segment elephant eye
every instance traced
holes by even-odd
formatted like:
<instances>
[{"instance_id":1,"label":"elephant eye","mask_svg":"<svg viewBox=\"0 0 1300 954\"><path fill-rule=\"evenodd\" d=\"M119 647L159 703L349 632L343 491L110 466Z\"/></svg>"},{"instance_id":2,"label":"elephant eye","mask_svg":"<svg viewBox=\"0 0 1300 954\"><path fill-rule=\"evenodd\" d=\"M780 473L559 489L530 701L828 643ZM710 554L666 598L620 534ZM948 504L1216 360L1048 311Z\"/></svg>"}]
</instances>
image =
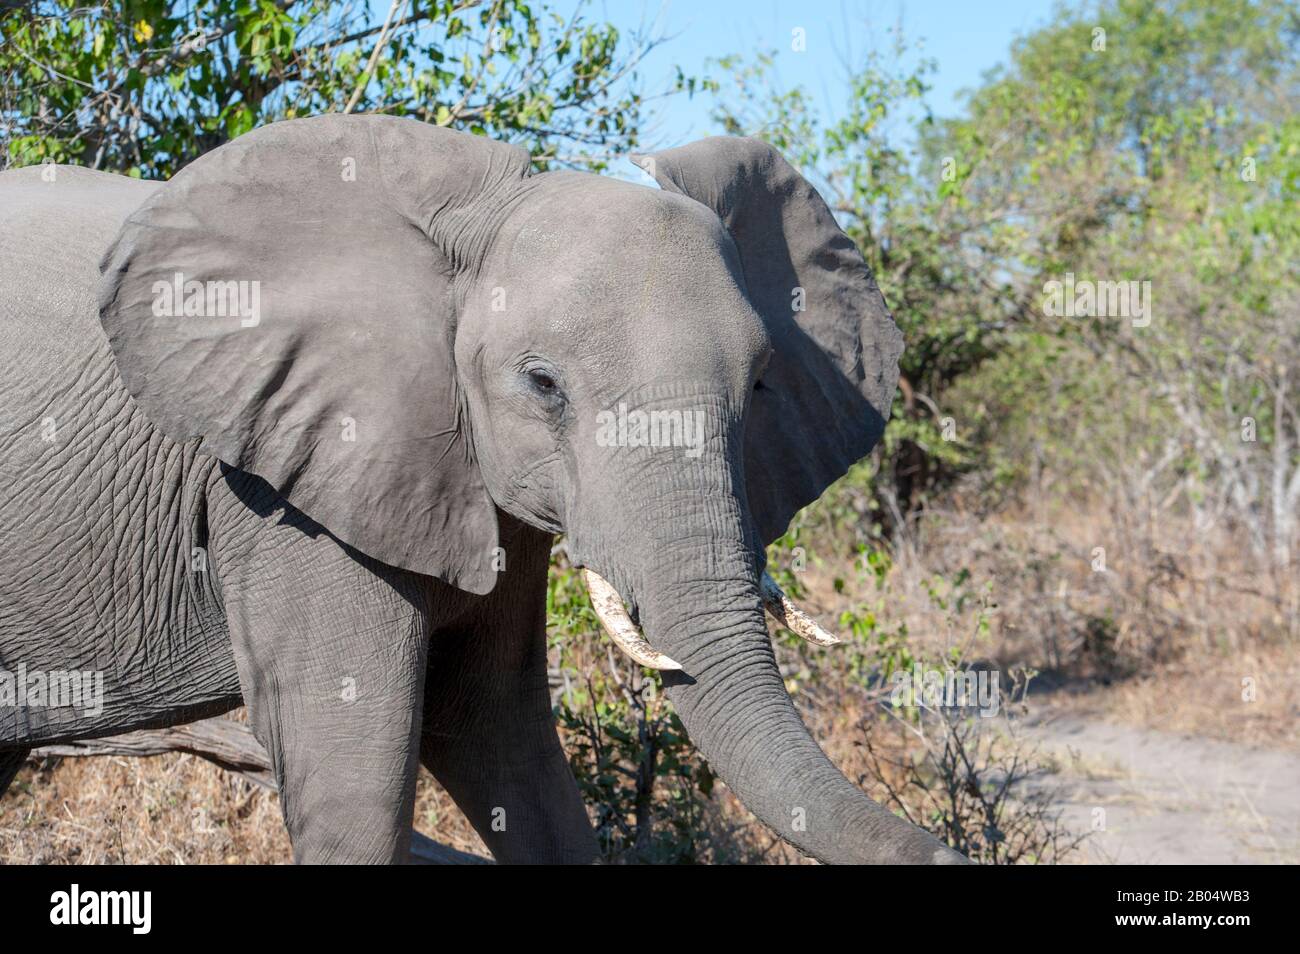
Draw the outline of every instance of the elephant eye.
<instances>
[{"instance_id":1,"label":"elephant eye","mask_svg":"<svg viewBox=\"0 0 1300 954\"><path fill-rule=\"evenodd\" d=\"M528 372L528 376L533 386L543 393L550 394L555 392L558 387L553 377L545 371L535 369Z\"/></svg>"}]
</instances>

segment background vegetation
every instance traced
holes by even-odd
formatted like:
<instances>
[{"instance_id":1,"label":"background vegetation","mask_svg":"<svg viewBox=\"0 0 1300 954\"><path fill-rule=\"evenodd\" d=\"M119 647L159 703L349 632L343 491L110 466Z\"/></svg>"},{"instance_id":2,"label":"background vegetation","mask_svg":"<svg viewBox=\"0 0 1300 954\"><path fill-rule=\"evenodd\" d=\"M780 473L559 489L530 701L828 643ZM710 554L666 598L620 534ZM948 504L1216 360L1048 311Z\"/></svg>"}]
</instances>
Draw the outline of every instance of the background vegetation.
<instances>
[{"instance_id":1,"label":"background vegetation","mask_svg":"<svg viewBox=\"0 0 1300 954\"><path fill-rule=\"evenodd\" d=\"M658 38L628 36L585 15L564 20L537 3L438 0L388 5L317 0L39 1L0 12L0 141L7 166L57 159L147 177L167 176L219 143L267 121L334 110L383 111L526 143L540 162L601 166L636 144L644 113L658 96L709 95L720 130L768 137L814 180L872 266L908 342L899 392L883 446L801 516L768 555L776 574L849 637L830 654L775 633L788 685L829 753L877 797L983 861L1056 861L1075 846L1032 779L1051 768L1019 739L955 712L900 711L888 702L888 677L915 664L998 668L1054 704L1100 703L1112 717L1240 739L1296 746L1300 573L1300 117L1300 11L1284 0L1120 0L1061 7L1049 25L1020 39L954 118L926 110L927 63L916 61L903 37L854 66L845 80L843 118L826 122L804 90L779 86L768 54L721 57L706 77L679 76L671 89L643 91L636 66ZM754 825L696 755L652 677L606 651L583 591L558 554L548 604L557 716L609 858L676 862L797 859ZM177 776L219 809L199 808L214 837L98 845L96 858L283 858L283 839L262 829L274 816L252 791L215 792L222 784L182 759L151 775L131 766L33 766L0 828L0 855L67 858L60 829L34 809L75 796L107 805L133 785L175 815ZM1150 324L1119 316L1064 318L1045 308L1045 285L1073 280L1150 282ZM429 780L422 781L420 827L473 840Z\"/></svg>"}]
</instances>

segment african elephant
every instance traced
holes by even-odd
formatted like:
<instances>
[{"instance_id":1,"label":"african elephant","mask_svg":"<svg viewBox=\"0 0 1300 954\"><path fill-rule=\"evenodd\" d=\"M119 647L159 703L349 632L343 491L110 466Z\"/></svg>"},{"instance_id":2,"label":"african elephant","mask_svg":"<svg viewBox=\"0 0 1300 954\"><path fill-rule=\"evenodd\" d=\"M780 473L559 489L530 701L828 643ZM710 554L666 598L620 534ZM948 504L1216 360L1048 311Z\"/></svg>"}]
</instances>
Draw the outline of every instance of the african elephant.
<instances>
[{"instance_id":1,"label":"african elephant","mask_svg":"<svg viewBox=\"0 0 1300 954\"><path fill-rule=\"evenodd\" d=\"M665 672L669 695L699 750L757 817L822 862L951 862L965 859L871 801L830 763L800 720L778 673L763 614L764 545L879 439L895 385L901 338L867 267L816 192L770 147L753 139L715 138L640 159L661 189L568 170L531 174L528 154L509 145L397 118L332 116L270 124L202 156L164 185L53 165L0 175L0 407L0 668L32 680L60 670L103 681L98 705L32 705L32 695L0 708L0 744L10 769L30 746L193 720L244 704L273 764L298 861L392 861L406 859L418 762L439 778L501 861L589 862L598 854L592 830L556 734L546 680L544 602L549 548L562 532L573 564L585 568L619 643Z\"/></svg>"}]
</instances>

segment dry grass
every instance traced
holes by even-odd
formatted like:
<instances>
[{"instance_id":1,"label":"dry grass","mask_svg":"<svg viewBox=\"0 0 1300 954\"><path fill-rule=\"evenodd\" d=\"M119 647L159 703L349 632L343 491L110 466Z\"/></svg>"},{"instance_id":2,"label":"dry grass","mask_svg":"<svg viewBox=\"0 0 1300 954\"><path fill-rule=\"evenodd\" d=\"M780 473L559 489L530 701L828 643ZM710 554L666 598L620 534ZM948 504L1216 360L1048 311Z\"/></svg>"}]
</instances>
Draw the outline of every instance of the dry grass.
<instances>
[{"instance_id":1,"label":"dry grass","mask_svg":"<svg viewBox=\"0 0 1300 954\"><path fill-rule=\"evenodd\" d=\"M0 801L0 864L285 864L293 861L276 795L193 755L174 754L148 758L68 758L29 762ZM739 856L769 863L811 863L763 829L724 788L708 822ZM425 770L420 771L414 817L416 830L458 850L488 856L487 848L448 795Z\"/></svg>"},{"instance_id":2,"label":"dry grass","mask_svg":"<svg viewBox=\"0 0 1300 954\"><path fill-rule=\"evenodd\" d=\"M1122 723L1251 745L1300 751L1300 659L1293 648L1282 645L1262 645L1245 650L1231 659L1209 654L1192 654L1178 662L1166 664L1109 685L1051 694L1051 704L1087 715ZM1254 680L1254 698L1243 698L1243 679Z\"/></svg>"},{"instance_id":3,"label":"dry grass","mask_svg":"<svg viewBox=\"0 0 1300 954\"><path fill-rule=\"evenodd\" d=\"M1300 574L1279 573L1243 550L1230 532L1208 533L1169 518L1143 523L1101 504L1088 507L1025 510L988 518L957 508L929 514L899 550L884 593L890 625L906 627L908 643L933 660L958 647L968 662L990 662L1004 671L1029 669L1039 673L1030 696L1035 705L1061 705L1118 721L1256 745L1300 749ZM862 578L837 595L830 582L845 566L829 561L805 574L812 601L828 619L854 606L871 587ZM956 609L950 582L963 570L969 574L964 605ZM975 635L978 613L988 613L988 634ZM1097 546L1105 549L1105 571L1093 570Z\"/></svg>"},{"instance_id":4,"label":"dry grass","mask_svg":"<svg viewBox=\"0 0 1300 954\"><path fill-rule=\"evenodd\" d=\"M909 645L933 661L957 646L966 660L1042 670L1030 703L1071 707L1113 720L1261 745L1300 748L1300 633L1293 608L1300 585L1260 570L1227 533L1207 534L1171 521L1138 522L1103 505L983 516L957 506L923 520L899 549L883 587L828 551L801 576L810 604L824 620L878 602L885 627L905 627ZM189 755L145 759L101 758L28 763L0 804L0 861L8 863L285 863L291 859L276 797ZM843 674L843 649L818 656L782 646L791 688L811 728L833 760L878 799L887 794L872 776L862 728L880 716L878 706ZM805 860L763 829L722 787L706 821L736 859L798 864ZM462 850L485 853L482 843L445 793L422 771L414 817L419 831ZM873 736L878 755L907 756L899 736ZM1093 572L1094 547L1106 548L1106 572ZM1254 700L1242 701L1243 678L1253 679ZM964 569L969 578L955 588L952 583ZM832 584L836 576L846 579L841 593Z\"/></svg>"},{"instance_id":5,"label":"dry grass","mask_svg":"<svg viewBox=\"0 0 1300 954\"><path fill-rule=\"evenodd\" d=\"M28 762L0 803L0 862L7 864L285 864L293 860L280 813L278 796L192 755L172 754L148 758L70 758ZM420 772L414 826L423 833L460 850L486 855L486 848L450 798L425 771Z\"/></svg>"},{"instance_id":6,"label":"dry grass","mask_svg":"<svg viewBox=\"0 0 1300 954\"><path fill-rule=\"evenodd\" d=\"M426 770L421 769L418 782L414 818L414 827L423 834L453 848L490 858L490 853L471 825L449 796Z\"/></svg>"},{"instance_id":7,"label":"dry grass","mask_svg":"<svg viewBox=\"0 0 1300 954\"><path fill-rule=\"evenodd\" d=\"M0 802L0 858L4 863L155 864L283 863L291 859L276 796L191 754L175 754L141 759L116 757L53 759L41 764L29 761Z\"/></svg>"}]
</instances>

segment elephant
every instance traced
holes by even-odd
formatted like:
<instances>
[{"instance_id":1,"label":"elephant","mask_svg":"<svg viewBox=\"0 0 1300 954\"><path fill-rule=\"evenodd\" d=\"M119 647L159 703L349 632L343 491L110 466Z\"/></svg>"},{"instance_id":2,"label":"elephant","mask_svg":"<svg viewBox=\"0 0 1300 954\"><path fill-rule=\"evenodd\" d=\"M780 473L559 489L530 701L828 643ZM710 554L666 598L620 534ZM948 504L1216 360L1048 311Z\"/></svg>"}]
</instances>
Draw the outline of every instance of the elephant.
<instances>
[{"instance_id":1,"label":"elephant","mask_svg":"<svg viewBox=\"0 0 1300 954\"><path fill-rule=\"evenodd\" d=\"M903 343L869 268L813 187L768 144L722 136L634 158L658 187L567 169L536 172L520 147L399 117L331 115L272 123L213 149L163 184L55 164L0 173L0 530L0 670L9 673L9 705L0 705L0 782L34 746L176 724L247 706L253 730L271 757L295 861L387 864L407 860L418 766L432 771L502 863L586 863L599 859L594 833L557 734L546 675L545 591L551 547L561 533L572 564L585 573L611 636L639 661L655 666L692 742L751 812L801 851L825 863L965 863L965 858L871 800L828 759L799 717L776 666L763 600L806 622L765 577L765 546L882 437ZM74 675L102 691L54 698Z\"/></svg>"}]
</instances>

